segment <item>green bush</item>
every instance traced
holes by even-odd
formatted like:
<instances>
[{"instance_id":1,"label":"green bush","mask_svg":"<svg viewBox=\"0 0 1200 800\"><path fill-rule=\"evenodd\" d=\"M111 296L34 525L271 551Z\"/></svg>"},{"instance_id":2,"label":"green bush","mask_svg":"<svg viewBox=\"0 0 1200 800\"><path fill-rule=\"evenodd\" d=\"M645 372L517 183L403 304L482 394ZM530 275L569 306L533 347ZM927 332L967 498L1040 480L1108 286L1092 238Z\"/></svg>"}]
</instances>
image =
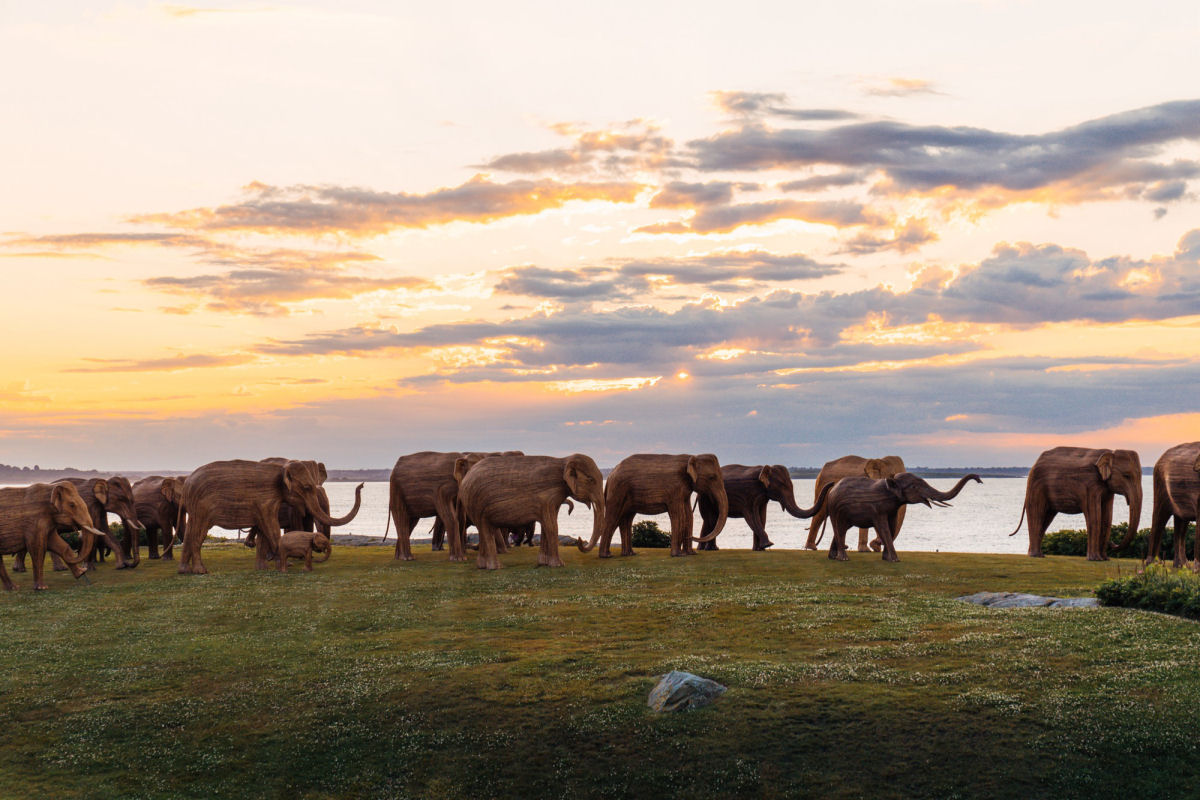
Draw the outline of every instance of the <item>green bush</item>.
<instances>
[{"instance_id":1,"label":"green bush","mask_svg":"<svg viewBox=\"0 0 1200 800\"><path fill-rule=\"evenodd\" d=\"M1175 570L1162 565L1152 565L1142 573L1107 580L1096 589L1097 596L1104 605L1136 608L1156 611L1200 620L1200 576L1188 570Z\"/></svg>"},{"instance_id":2,"label":"green bush","mask_svg":"<svg viewBox=\"0 0 1200 800\"><path fill-rule=\"evenodd\" d=\"M662 530L654 520L644 520L633 525L632 532L632 543L633 547L652 548L670 548L670 535Z\"/></svg>"},{"instance_id":3,"label":"green bush","mask_svg":"<svg viewBox=\"0 0 1200 800\"><path fill-rule=\"evenodd\" d=\"M1043 540L1043 552L1048 555L1062 555L1085 556L1087 551L1087 538L1085 530L1063 530L1046 534ZM1149 538L1149 528L1140 529L1128 546L1114 551L1109 551L1111 556L1145 559L1147 551ZM1174 560L1173 528L1169 527L1164 532L1161 540L1159 557L1168 560ZM1110 542L1118 544L1123 540L1128 529L1128 523L1121 522L1113 525L1111 529ZM1193 523L1189 527L1185 540L1186 553L1194 553L1196 529Z\"/></svg>"}]
</instances>

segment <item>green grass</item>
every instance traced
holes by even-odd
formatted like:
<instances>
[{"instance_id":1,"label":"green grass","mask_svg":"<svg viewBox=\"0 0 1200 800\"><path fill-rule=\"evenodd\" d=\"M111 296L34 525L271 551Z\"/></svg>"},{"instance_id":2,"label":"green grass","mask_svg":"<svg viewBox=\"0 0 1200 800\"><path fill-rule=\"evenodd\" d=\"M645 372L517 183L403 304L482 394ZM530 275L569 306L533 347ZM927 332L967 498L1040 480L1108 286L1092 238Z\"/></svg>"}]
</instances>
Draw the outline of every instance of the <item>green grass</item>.
<instances>
[{"instance_id":1,"label":"green grass","mask_svg":"<svg viewBox=\"0 0 1200 800\"><path fill-rule=\"evenodd\" d=\"M239 546L205 548L208 576L177 576L172 563L147 561L128 574L101 567L89 588L52 573L50 592L32 593L29 573L16 576L21 591L0 598L0 795L5 798L647 797L1192 797L1199 777L1197 750L1200 627L1189 621L1125 609L989 609L956 602L954 596L982 590L1011 590L1080 597L1127 566L1060 557L903 553L899 565L854 552L849 563L830 563L824 553L724 551L675 560L662 551L604 561L565 550L565 569L535 569L533 547L501 557L507 568L490 574L422 550L414 563L393 562L390 548L342 548L312 573L254 572L252 554ZM731 687L714 706L687 714L655 716L644 705L657 676L673 668L693 671Z\"/></svg>"},{"instance_id":2,"label":"green grass","mask_svg":"<svg viewBox=\"0 0 1200 800\"><path fill-rule=\"evenodd\" d=\"M1153 564L1141 572L1106 580L1097 589L1097 596L1106 605L1146 609L1200 620L1200 576L1186 568L1177 570L1162 564Z\"/></svg>"}]
</instances>

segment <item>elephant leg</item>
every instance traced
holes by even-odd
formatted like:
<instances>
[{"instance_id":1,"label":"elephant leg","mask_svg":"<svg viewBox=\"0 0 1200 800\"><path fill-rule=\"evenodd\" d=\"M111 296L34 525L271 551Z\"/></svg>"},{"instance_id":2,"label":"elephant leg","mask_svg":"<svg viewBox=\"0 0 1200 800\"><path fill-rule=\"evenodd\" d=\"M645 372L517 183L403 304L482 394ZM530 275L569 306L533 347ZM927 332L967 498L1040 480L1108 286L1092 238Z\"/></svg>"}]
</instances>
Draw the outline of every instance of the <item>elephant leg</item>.
<instances>
[{"instance_id":1,"label":"elephant leg","mask_svg":"<svg viewBox=\"0 0 1200 800\"><path fill-rule=\"evenodd\" d=\"M598 546L598 558L611 558L611 543L614 534L619 527L622 533L622 553L624 556L625 544L625 525L627 520L625 516L617 516L613 511L612 524L609 528L609 518L606 511L605 527L601 533ZM629 513L628 521L631 525L633 516Z\"/></svg>"},{"instance_id":2,"label":"elephant leg","mask_svg":"<svg viewBox=\"0 0 1200 800\"><path fill-rule=\"evenodd\" d=\"M174 521L170 520L162 520L159 524L162 540L162 547L161 558L165 560L174 560L174 555L173 551L175 539L175 532Z\"/></svg>"},{"instance_id":3,"label":"elephant leg","mask_svg":"<svg viewBox=\"0 0 1200 800\"><path fill-rule=\"evenodd\" d=\"M752 530L753 538L752 549L756 551L764 551L773 546L773 542L768 537L765 530L765 521L767 505L767 501L764 497L760 502L753 503L747 510L746 522Z\"/></svg>"},{"instance_id":4,"label":"elephant leg","mask_svg":"<svg viewBox=\"0 0 1200 800\"><path fill-rule=\"evenodd\" d=\"M482 569L494 570L501 568L495 549L495 543L497 531L493 526L482 520L476 520L476 526L479 531L479 545L477 561L477 568Z\"/></svg>"},{"instance_id":5,"label":"elephant leg","mask_svg":"<svg viewBox=\"0 0 1200 800\"><path fill-rule=\"evenodd\" d=\"M845 539L849 526L835 516L831 520L833 530L828 557L832 560L847 561L848 557Z\"/></svg>"},{"instance_id":6,"label":"elephant leg","mask_svg":"<svg viewBox=\"0 0 1200 800\"><path fill-rule=\"evenodd\" d=\"M159 546L159 528L157 524L153 522L145 525L145 531L147 546L148 558L156 560L160 559Z\"/></svg>"},{"instance_id":7,"label":"elephant leg","mask_svg":"<svg viewBox=\"0 0 1200 800\"><path fill-rule=\"evenodd\" d=\"M404 509L394 512L393 518L396 529L397 538L394 550L394 560L411 561L416 559L412 554L410 545L412 533L420 519L413 517L409 517Z\"/></svg>"},{"instance_id":8,"label":"elephant leg","mask_svg":"<svg viewBox=\"0 0 1200 800\"><path fill-rule=\"evenodd\" d=\"M497 553L502 554L507 553L509 549L507 537L507 529L495 528L493 530L494 533L495 543Z\"/></svg>"},{"instance_id":9,"label":"elephant leg","mask_svg":"<svg viewBox=\"0 0 1200 800\"><path fill-rule=\"evenodd\" d=\"M1101 528L1103 512L1103 498L1097 494L1086 498L1084 506L1085 520L1085 525L1087 533L1087 560L1092 561L1100 560L1097 549L1101 535Z\"/></svg>"},{"instance_id":10,"label":"elephant leg","mask_svg":"<svg viewBox=\"0 0 1200 800\"><path fill-rule=\"evenodd\" d=\"M860 527L859 530L858 552L871 552L872 548L869 544L869 529ZM873 549L878 550L878 545Z\"/></svg>"},{"instance_id":11,"label":"elephant leg","mask_svg":"<svg viewBox=\"0 0 1200 800\"><path fill-rule=\"evenodd\" d=\"M1028 556L1033 557L1043 557L1042 542L1046 530L1057 513L1054 509L1038 504L1031 503L1027 511L1027 522L1029 530L1029 543Z\"/></svg>"},{"instance_id":12,"label":"elephant leg","mask_svg":"<svg viewBox=\"0 0 1200 800\"><path fill-rule=\"evenodd\" d=\"M431 551L443 551L445 542L446 532L446 527L439 516L435 520L431 536Z\"/></svg>"},{"instance_id":13,"label":"elephant leg","mask_svg":"<svg viewBox=\"0 0 1200 800\"><path fill-rule=\"evenodd\" d=\"M310 547L305 550L305 570L310 572L313 570L312 563L312 548Z\"/></svg>"},{"instance_id":14,"label":"elephant leg","mask_svg":"<svg viewBox=\"0 0 1200 800\"><path fill-rule=\"evenodd\" d=\"M1160 497L1160 490L1156 487L1155 492L1150 531L1147 544L1147 549L1143 564L1148 565L1156 561L1160 553L1162 537L1171 515L1171 511L1164 497Z\"/></svg>"},{"instance_id":15,"label":"elephant leg","mask_svg":"<svg viewBox=\"0 0 1200 800\"><path fill-rule=\"evenodd\" d=\"M260 528L259 547L256 552L262 565L258 568L266 568L265 555L273 550L277 561L277 570L281 572L287 572L287 559L283 552L278 517L278 508L272 509L268 507L260 507L257 512L258 520L256 524Z\"/></svg>"},{"instance_id":16,"label":"elephant leg","mask_svg":"<svg viewBox=\"0 0 1200 800\"><path fill-rule=\"evenodd\" d=\"M44 531L38 530L34 535L31 541L27 540L29 555L33 573L35 590L45 590L49 588L43 578L44 562L46 551L46 541L49 534L48 530Z\"/></svg>"},{"instance_id":17,"label":"elephant leg","mask_svg":"<svg viewBox=\"0 0 1200 800\"><path fill-rule=\"evenodd\" d=\"M13 564L13 572L25 572L26 570L25 564L26 552L25 550L20 550L15 554Z\"/></svg>"},{"instance_id":18,"label":"elephant leg","mask_svg":"<svg viewBox=\"0 0 1200 800\"><path fill-rule=\"evenodd\" d=\"M71 548L52 527L46 538L46 545L48 552L61 558L66 558L73 557L74 553ZM77 565L67 565L69 569L77 579L79 577L87 571L81 566Z\"/></svg>"},{"instance_id":19,"label":"elephant leg","mask_svg":"<svg viewBox=\"0 0 1200 800\"><path fill-rule=\"evenodd\" d=\"M5 591L15 591L15 585L11 580L4 566L3 559L3 555L0 555L0 581L1 582Z\"/></svg>"},{"instance_id":20,"label":"elephant leg","mask_svg":"<svg viewBox=\"0 0 1200 800\"><path fill-rule=\"evenodd\" d=\"M618 527L621 535L621 556L634 556L638 554L633 549L633 536L632 532L633 522L635 515L631 513L622 518Z\"/></svg>"},{"instance_id":21,"label":"elephant leg","mask_svg":"<svg viewBox=\"0 0 1200 800\"><path fill-rule=\"evenodd\" d=\"M683 532L681 536L681 545L684 555L694 555L695 551L693 539L694 525L694 516L691 507L687 505L683 512Z\"/></svg>"},{"instance_id":22,"label":"elephant leg","mask_svg":"<svg viewBox=\"0 0 1200 800\"><path fill-rule=\"evenodd\" d=\"M677 503L668 509L669 522L670 526L670 554L673 558L685 555L682 546L682 539L684 532L684 516L680 511ZM688 505L685 500L684 505Z\"/></svg>"},{"instance_id":23,"label":"elephant leg","mask_svg":"<svg viewBox=\"0 0 1200 800\"><path fill-rule=\"evenodd\" d=\"M444 538L449 539L449 560L455 562L465 561L462 532L456 504L457 485L452 488L446 488L438 492L435 498L435 510L437 517L435 525L435 542L438 527L444 532ZM397 531L403 530L398 527Z\"/></svg>"},{"instance_id":24,"label":"elephant leg","mask_svg":"<svg viewBox=\"0 0 1200 800\"><path fill-rule=\"evenodd\" d=\"M1175 514L1173 522L1174 534L1173 532L1174 554L1174 565L1177 569L1182 566L1187 562L1186 553L1186 535L1188 527L1188 521L1181 516Z\"/></svg>"},{"instance_id":25,"label":"elephant leg","mask_svg":"<svg viewBox=\"0 0 1200 800\"><path fill-rule=\"evenodd\" d=\"M882 542L882 560L892 562L898 562L899 559L894 547L888 515L884 514L879 514L876 519L875 529L879 538Z\"/></svg>"},{"instance_id":26,"label":"elephant leg","mask_svg":"<svg viewBox=\"0 0 1200 800\"><path fill-rule=\"evenodd\" d=\"M828 516L823 508L811 518L807 538L804 547L807 550L817 550L817 539L822 525Z\"/></svg>"},{"instance_id":27,"label":"elephant leg","mask_svg":"<svg viewBox=\"0 0 1200 800\"><path fill-rule=\"evenodd\" d=\"M559 554L559 536L556 509L541 519L541 538L538 557L538 566L559 567L565 566Z\"/></svg>"}]
</instances>

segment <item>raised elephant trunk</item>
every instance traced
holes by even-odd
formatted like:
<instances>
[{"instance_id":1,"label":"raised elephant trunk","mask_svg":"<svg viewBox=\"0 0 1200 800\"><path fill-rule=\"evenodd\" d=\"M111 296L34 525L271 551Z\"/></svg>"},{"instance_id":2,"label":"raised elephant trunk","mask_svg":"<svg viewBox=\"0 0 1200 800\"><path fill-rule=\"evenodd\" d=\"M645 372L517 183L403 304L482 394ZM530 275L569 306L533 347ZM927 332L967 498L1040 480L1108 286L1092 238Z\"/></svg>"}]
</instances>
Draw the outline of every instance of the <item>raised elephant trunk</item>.
<instances>
[{"instance_id":1,"label":"raised elephant trunk","mask_svg":"<svg viewBox=\"0 0 1200 800\"><path fill-rule=\"evenodd\" d=\"M928 499L943 505L948 501L954 499L960 492L967 482L974 481L981 484L981 478L975 474L969 474L962 477L951 490L943 492L932 488L926 494Z\"/></svg>"},{"instance_id":2,"label":"raised elephant trunk","mask_svg":"<svg viewBox=\"0 0 1200 800\"><path fill-rule=\"evenodd\" d=\"M355 494L355 501L353 507L345 516L337 518L332 517L319 506L311 510L315 519L321 523L332 527L344 525L352 521L360 509L361 503L361 493L364 485L361 483L356 487Z\"/></svg>"}]
</instances>

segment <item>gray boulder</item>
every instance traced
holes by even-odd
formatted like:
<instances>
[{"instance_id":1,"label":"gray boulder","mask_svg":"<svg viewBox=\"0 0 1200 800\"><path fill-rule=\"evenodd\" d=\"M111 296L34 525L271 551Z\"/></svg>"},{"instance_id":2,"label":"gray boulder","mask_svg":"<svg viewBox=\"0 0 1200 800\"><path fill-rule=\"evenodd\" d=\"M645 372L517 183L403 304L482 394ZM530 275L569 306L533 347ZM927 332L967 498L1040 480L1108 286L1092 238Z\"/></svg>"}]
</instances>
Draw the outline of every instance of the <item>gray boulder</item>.
<instances>
[{"instance_id":1,"label":"gray boulder","mask_svg":"<svg viewBox=\"0 0 1200 800\"><path fill-rule=\"evenodd\" d=\"M1061 598L1022 593L1006 592L980 592L956 598L961 601L993 608L1042 607L1097 607L1101 604L1097 598Z\"/></svg>"},{"instance_id":2,"label":"gray boulder","mask_svg":"<svg viewBox=\"0 0 1200 800\"><path fill-rule=\"evenodd\" d=\"M649 695L648 704L651 709L660 712L689 710L709 705L728 688L715 681L686 672L673 670L662 677Z\"/></svg>"}]
</instances>

